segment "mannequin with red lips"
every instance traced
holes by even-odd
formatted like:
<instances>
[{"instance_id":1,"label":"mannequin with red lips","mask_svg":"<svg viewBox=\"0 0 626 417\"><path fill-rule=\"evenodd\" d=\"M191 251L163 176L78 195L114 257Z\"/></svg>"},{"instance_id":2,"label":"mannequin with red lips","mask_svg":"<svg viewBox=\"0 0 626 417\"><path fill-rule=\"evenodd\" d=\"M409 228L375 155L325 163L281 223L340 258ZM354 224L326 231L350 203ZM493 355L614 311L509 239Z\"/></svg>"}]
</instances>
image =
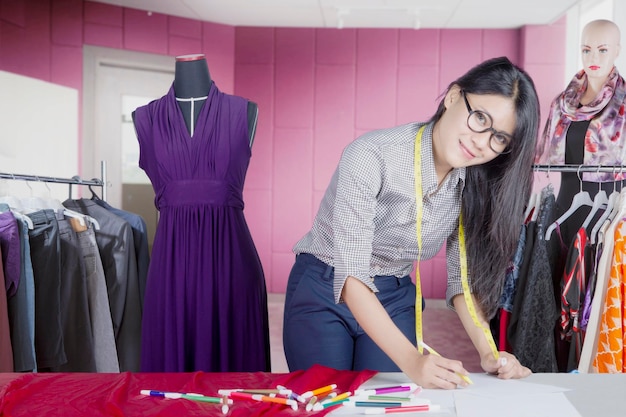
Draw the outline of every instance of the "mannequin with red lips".
<instances>
[{"instance_id":1,"label":"mannequin with red lips","mask_svg":"<svg viewBox=\"0 0 626 417\"><path fill-rule=\"evenodd\" d=\"M540 164L597 165L613 166L626 164L623 151L625 147L624 110L626 103L624 81L614 64L620 52L620 29L611 20L599 19L590 22L584 26L581 36L580 48L583 67L573 78L565 90L556 97L552 103L543 135L539 142L535 162ZM552 221L559 219L559 233L552 233L550 239L552 245L553 275L556 295L561 295L561 281L566 267L565 262L570 262L567 253L583 224L587 221L586 233L589 238L597 220L604 210L598 210L592 220L586 220L592 206L583 205L567 216L562 216L570 210L575 195L582 191L588 192L592 201L602 189L608 195L619 189L625 184L618 169L615 173L589 173L563 172ZM559 371L564 372L571 370L577 355L570 353L574 344L557 337L557 364ZM555 300L560 309L560 300Z\"/></svg>"},{"instance_id":2,"label":"mannequin with red lips","mask_svg":"<svg viewBox=\"0 0 626 417\"><path fill-rule=\"evenodd\" d=\"M607 20L594 20L586 25L583 30L581 40L581 56L584 70L587 76L588 83L587 88L581 99L581 104L587 104L596 98L614 66L616 59L620 52L620 31L618 27L614 22Z\"/></svg>"},{"instance_id":3,"label":"mannequin with red lips","mask_svg":"<svg viewBox=\"0 0 626 417\"><path fill-rule=\"evenodd\" d=\"M615 67L615 61L620 52L620 30L616 24L609 20L599 19L587 23L582 30L580 48L583 67L576 75L565 91L555 98L551 107L544 133L543 141L539 141L536 163L587 165L616 165L615 155L596 155L594 160L589 160L588 150L592 148L584 139L589 137L591 126L610 112L619 112L621 107L625 104L623 100L611 100L603 107L595 105L606 92L610 76L623 80ZM561 183L557 203L557 218L570 207L573 196L580 191L581 182L576 172L562 173ZM587 110L588 116L584 120L571 118L573 121L564 127L548 129L555 112L563 111L563 95L569 96L568 104L573 107L595 106L596 110ZM613 178L599 180L582 174L583 190L588 191L592 199L599 191L599 182L606 188L607 194L613 192ZM577 230L587 216L582 208L576 213L580 223L573 219L568 221L572 228ZM554 137L549 134L555 131L565 137L564 144L559 142L560 148L555 145ZM564 236L564 243L569 245L568 236ZM626 130L620 133L623 141Z\"/></svg>"}]
</instances>

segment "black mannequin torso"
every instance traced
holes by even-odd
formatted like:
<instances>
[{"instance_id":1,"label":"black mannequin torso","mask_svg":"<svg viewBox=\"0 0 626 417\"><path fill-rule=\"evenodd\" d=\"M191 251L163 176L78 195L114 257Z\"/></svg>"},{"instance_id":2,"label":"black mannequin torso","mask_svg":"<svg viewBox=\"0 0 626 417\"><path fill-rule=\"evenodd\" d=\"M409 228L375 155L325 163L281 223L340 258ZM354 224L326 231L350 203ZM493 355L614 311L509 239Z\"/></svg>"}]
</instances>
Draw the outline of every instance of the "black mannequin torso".
<instances>
[{"instance_id":1,"label":"black mannequin torso","mask_svg":"<svg viewBox=\"0 0 626 417\"><path fill-rule=\"evenodd\" d=\"M212 81L208 68L207 63L203 55L185 55L176 57L175 70L175 78L173 83L174 91L178 105L180 108L188 130L193 136L194 127L209 92Z\"/></svg>"},{"instance_id":2,"label":"black mannequin torso","mask_svg":"<svg viewBox=\"0 0 626 417\"><path fill-rule=\"evenodd\" d=\"M188 131L193 135L193 127L206 100L212 82L206 59L202 54L180 56L176 57L175 71L175 77L173 85L176 98L186 124ZM256 124L258 116L258 107L255 102L248 101L247 116L248 114L249 144L252 146L256 128Z\"/></svg>"}]
</instances>

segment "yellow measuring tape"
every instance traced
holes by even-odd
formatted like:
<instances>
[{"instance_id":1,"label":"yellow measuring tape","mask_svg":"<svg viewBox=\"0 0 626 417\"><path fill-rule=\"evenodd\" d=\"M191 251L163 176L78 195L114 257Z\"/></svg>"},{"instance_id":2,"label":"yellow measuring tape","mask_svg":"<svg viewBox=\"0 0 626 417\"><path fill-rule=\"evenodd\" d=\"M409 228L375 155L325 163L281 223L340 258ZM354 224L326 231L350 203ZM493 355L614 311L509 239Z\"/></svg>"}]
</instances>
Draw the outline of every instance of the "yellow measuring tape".
<instances>
[{"instance_id":1,"label":"yellow measuring tape","mask_svg":"<svg viewBox=\"0 0 626 417\"><path fill-rule=\"evenodd\" d=\"M416 136L414 155L415 194L416 198L416 229L418 248L418 253L415 278L416 292L416 301L415 305L416 319L416 334L418 351L423 355L423 349L422 345L423 339L422 312L422 298L421 283L419 265L421 260L422 246L422 227L423 205L421 161L421 139L426 125L423 125L419 130ZM461 279L464 298L466 302L469 313L475 325L481 328L493 353L494 358L498 361L499 353L492 335L490 329L482 325L478 318L469 287L468 273L467 254L465 246L465 237L462 219L462 215L459 218L459 249L461 273Z\"/></svg>"},{"instance_id":2,"label":"yellow measuring tape","mask_svg":"<svg viewBox=\"0 0 626 417\"><path fill-rule=\"evenodd\" d=\"M416 293L415 313L416 317L416 329L417 347L420 354L423 354L422 303L422 297L420 271L420 265L422 249L422 218L423 206L421 160L421 140L425 125L418 130L415 142L414 157L415 194L416 202L416 228L418 248L418 252L415 277Z\"/></svg>"},{"instance_id":3,"label":"yellow measuring tape","mask_svg":"<svg viewBox=\"0 0 626 417\"><path fill-rule=\"evenodd\" d=\"M468 280L468 270L467 255L465 243L465 236L463 224L462 213L459 217L459 248L461 272L461 278L463 293L469 313L475 325L481 328L491 349L493 355L496 361L499 359L499 352L497 348L490 329L485 326L479 321L472 298Z\"/></svg>"}]
</instances>

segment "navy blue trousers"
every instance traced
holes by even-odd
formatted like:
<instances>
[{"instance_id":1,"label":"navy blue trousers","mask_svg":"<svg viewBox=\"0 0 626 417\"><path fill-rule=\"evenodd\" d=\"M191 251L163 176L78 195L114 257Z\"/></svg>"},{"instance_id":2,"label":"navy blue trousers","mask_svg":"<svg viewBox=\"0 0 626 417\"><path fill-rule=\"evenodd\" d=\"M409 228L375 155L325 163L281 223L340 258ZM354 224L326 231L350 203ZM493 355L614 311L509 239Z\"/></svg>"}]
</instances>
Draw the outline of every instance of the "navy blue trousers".
<instances>
[{"instance_id":1,"label":"navy blue trousers","mask_svg":"<svg viewBox=\"0 0 626 417\"><path fill-rule=\"evenodd\" d=\"M361 328L345 303L335 304L333 290L334 269L310 254L301 254L296 256L296 261L291 271L287 287L284 311L283 334L283 342L285 354L290 371L307 369L315 364L342 370L362 370L367 369L385 372L398 372L399 368L374 342ZM416 289L410 277L377 276L373 278L379 291L376 295L394 322L413 344L416 344L415 327L415 307Z\"/></svg>"}]
</instances>

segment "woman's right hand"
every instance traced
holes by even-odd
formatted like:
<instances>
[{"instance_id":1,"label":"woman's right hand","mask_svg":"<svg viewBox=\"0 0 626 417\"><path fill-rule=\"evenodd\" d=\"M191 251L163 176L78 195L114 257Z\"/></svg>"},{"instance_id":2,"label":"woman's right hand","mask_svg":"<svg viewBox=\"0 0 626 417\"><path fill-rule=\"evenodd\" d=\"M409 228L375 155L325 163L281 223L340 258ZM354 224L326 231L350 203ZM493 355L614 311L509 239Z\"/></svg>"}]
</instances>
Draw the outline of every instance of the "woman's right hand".
<instances>
[{"instance_id":1,"label":"woman's right hand","mask_svg":"<svg viewBox=\"0 0 626 417\"><path fill-rule=\"evenodd\" d=\"M424 388L455 389L458 387L466 387L468 384L461 375L468 375L461 362L432 354L427 354L421 355L415 348L415 354L405 366L400 366L404 373L412 380Z\"/></svg>"},{"instance_id":2,"label":"woman's right hand","mask_svg":"<svg viewBox=\"0 0 626 417\"><path fill-rule=\"evenodd\" d=\"M432 354L421 355L417 348L399 329L393 322L374 293L356 278L348 277L344 285L342 296L357 321L374 342L384 351L413 382L425 388L434 388L453 389L459 386L466 386L467 384L459 374L466 375L467 371L463 367L461 362Z\"/></svg>"}]
</instances>

